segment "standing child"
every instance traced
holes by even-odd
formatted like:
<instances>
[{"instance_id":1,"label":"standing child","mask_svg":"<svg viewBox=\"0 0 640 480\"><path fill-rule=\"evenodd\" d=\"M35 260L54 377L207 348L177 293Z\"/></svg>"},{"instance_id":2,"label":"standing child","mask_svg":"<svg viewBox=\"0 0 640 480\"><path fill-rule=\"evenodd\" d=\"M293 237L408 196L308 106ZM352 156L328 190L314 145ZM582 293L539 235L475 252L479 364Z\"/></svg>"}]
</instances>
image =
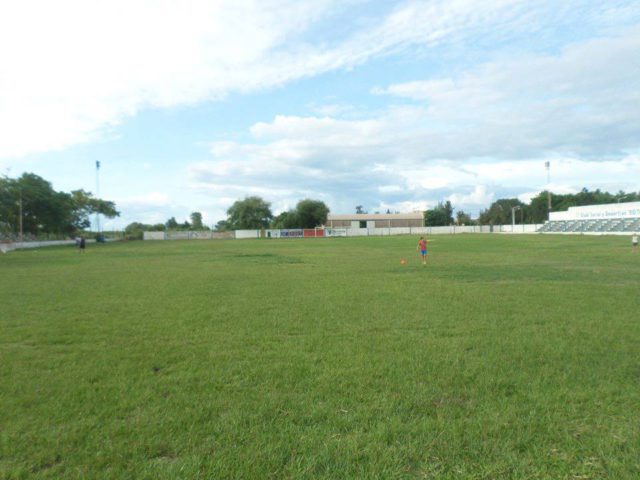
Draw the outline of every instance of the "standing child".
<instances>
[{"instance_id":1,"label":"standing child","mask_svg":"<svg viewBox=\"0 0 640 480\"><path fill-rule=\"evenodd\" d=\"M632 236L632 247L634 252L637 252L638 250L638 237L637 233L634 232Z\"/></svg>"},{"instance_id":2,"label":"standing child","mask_svg":"<svg viewBox=\"0 0 640 480\"><path fill-rule=\"evenodd\" d=\"M426 265L427 255L427 240L423 239L425 238L421 236L417 246L417 250L419 250L421 254L422 260L423 265Z\"/></svg>"}]
</instances>

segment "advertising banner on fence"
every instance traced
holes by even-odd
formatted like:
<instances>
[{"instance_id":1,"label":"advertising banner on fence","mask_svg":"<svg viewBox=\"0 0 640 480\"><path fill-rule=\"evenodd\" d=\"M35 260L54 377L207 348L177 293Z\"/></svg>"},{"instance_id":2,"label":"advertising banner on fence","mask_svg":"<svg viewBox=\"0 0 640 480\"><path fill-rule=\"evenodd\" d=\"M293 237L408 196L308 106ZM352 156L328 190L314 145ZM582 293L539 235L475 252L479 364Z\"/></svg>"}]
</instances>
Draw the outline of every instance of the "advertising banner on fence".
<instances>
[{"instance_id":1,"label":"advertising banner on fence","mask_svg":"<svg viewBox=\"0 0 640 480\"><path fill-rule=\"evenodd\" d=\"M304 237L307 238L324 237L324 229L305 229L304 232Z\"/></svg>"},{"instance_id":2,"label":"advertising banner on fence","mask_svg":"<svg viewBox=\"0 0 640 480\"><path fill-rule=\"evenodd\" d=\"M285 238L299 238L304 237L304 231L301 229L291 229L287 230L280 230L280 237Z\"/></svg>"}]
</instances>

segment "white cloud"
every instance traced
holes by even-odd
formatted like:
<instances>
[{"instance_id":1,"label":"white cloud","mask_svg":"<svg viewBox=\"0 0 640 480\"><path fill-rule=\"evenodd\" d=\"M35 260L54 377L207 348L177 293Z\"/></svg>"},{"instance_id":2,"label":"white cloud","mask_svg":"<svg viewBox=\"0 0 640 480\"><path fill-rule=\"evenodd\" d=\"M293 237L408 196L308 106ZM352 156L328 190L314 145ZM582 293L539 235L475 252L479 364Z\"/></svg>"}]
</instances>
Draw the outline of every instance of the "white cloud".
<instances>
[{"instance_id":1,"label":"white cloud","mask_svg":"<svg viewBox=\"0 0 640 480\"><path fill-rule=\"evenodd\" d=\"M501 163L493 167L495 180L514 179L520 166L512 160L574 156L587 159L617 158L640 146L640 89L634 75L640 70L640 31L630 31L618 38L593 40L570 46L555 56L530 55L493 62L469 70L453 78L430 80L390 86L384 92L417 100L417 105L390 106L375 117L352 119L321 117L277 116L270 122L258 122L250 128L255 143L218 142L211 146L218 174L241 174L252 171L268 180L278 181L277 177L288 178L295 173L314 177L337 178L351 171L358 175L360 169L371 169L381 175L385 167L392 175L407 178L407 186L434 189L449 186L452 173L473 183L473 168L463 170L457 165L475 158L503 159Z\"/></svg>"},{"instance_id":2,"label":"white cloud","mask_svg":"<svg viewBox=\"0 0 640 480\"><path fill-rule=\"evenodd\" d=\"M302 197L326 198L337 210L352 211L354 199L372 209L409 210L448 198L475 209L490 198L536 191L547 186L542 161L552 159L553 185L559 189L590 186L639 190L638 157L627 154L640 148L640 92L637 79L640 63L639 7L632 3L612 2L590 7L584 19L601 37L575 42L550 54L524 49L486 51L466 64L454 64L425 79L375 88L379 100L402 103L364 112L332 100L327 105L311 106L318 116L277 115L270 121L255 123L248 132L251 142L227 141L211 144L211 160L189 165L190 186L197 192L216 193L217 202L205 205L220 213L234 200L247 194L265 195L279 210L291 207ZM359 16L360 1L235 0L168 2L114 0L110 2L60 0L55 2L25 0L0 4L0 158L64 148L102 136L144 108L183 105L223 98L231 92L254 92L337 69L351 69L376 57L412 51L411 62L420 62L425 51L445 56L478 40L493 46L507 43L513 36L541 38L544 28L557 28L570 14L589 3L582 0L529 2L524 0L444 0L406 1L390 7L387 16ZM166 194L153 194L117 203L140 209L164 208L171 213L177 207ZM355 18L335 37L321 29L336 12Z\"/></svg>"},{"instance_id":3,"label":"white cloud","mask_svg":"<svg viewBox=\"0 0 640 480\"><path fill-rule=\"evenodd\" d=\"M452 78L444 78L393 85L385 89L376 89L375 93L385 93L413 99L425 105L424 124L436 126L424 132L439 145L433 151L435 155L450 158L491 155L508 158L518 158L552 154L574 154L591 157L624 153L625 149L637 148L640 134L640 84L637 80L637 73L640 69L640 28L617 37L592 40L567 47L557 56L527 56L491 62Z\"/></svg>"},{"instance_id":4,"label":"white cloud","mask_svg":"<svg viewBox=\"0 0 640 480\"><path fill-rule=\"evenodd\" d=\"M497 198L494 198L494 193L489 192L487 185L476 185L473 191L466 194L455 193L446 198L454 205L458 205L473 206L477 208L491 204Z\"/></svg>"},{"instance_id":5,"label":"white cloud","mask_svg":"<svg viewBox=\"0 0 640 480\"><path fill-rule=\"evenodd\" d=\"M378 191L383 194L395 193L399 193L404 191L405 189L404 187L400 185L395 184L393 185L382 185L378 187Z\"/></svg>"},{"instance_id":6,"label":"white cloud","mask_svg":"<svg viewBox=\"0 0 640 480\"><path fill-rule=\"evenodd\" d=\"M269 53L331 8L334 0L321 0L305 5L294 2L214 1L163 2L114 0L109 2L62 0L57 2L39 1L4 2L0 8L0 142L0 156L16 156L30 152L57 149L92 138L103 128L112 126L146 106L168 106L192 103L203 99L221 97L231 90L249 90L275 84L279 81L264 63Z\"/></svg>"},{"instance_id":7,"label":"white cloud","mask_svg":"<svg viewBox=\"0 0 640 480\"><path fill-rule=\"evenodd\" d=\"M544 156L516 161L472 158L452 160L433 158L421 146L420 139L404 133L409 124L404 123L397 109L370 122L380 127L373 141L368 133L363 133L360 122L293 117L276 119L270 124L263 123L252 131L261 135L257 140L268 140L264 143L225 143L223 147L214 143L212 161L190 165L189 174L192 188L211 191L235 199L251 194L258 194L278 205L292 205L303 197L325 198L335 211L352 211L354 199L372 211L398 210L407 211L435 205L439 201L449 199L458 208L476 213L497 198L517 196L523 192L538 192L548 187L544 161L551 161L551 188L557 192L576 191L584 187L627 191L640 189L640 156L634 155L602 161L565 156ZM339 142L332 126L340 124L343 128L336 129L348 132L349 142ZM403 134L405 142L397 142Z\"/></svg>"},{"instance_id":8,"label":"white cloud","mask_svg":"<svg viewBox=\"0 0 640 480\"><path fill-rule=\"evenodd\" d=\"M167 2L114 0L107 2L84 0L2 2L0 10L0 157L20 156L28 153L57 150L96 138L145 107L163 107L189 104L223 97L230 92L247 92L268 88L335 69L353 67L373 57L415 44L433 45L493 20L518 16L513 7L527 5L523 0L496 0L479 3L469 0L411 1L396 8L386 17L362 26L347 38L322 37L320 42L308 42L303 35L322 20L353 3L330 0L303 2L288 0L238 0Z\"/></svg>"},{"instance_id":9,"label":"white cloud","mask_svg":"<svg viewBox=\"0 0 640 480\"><path fill-rule=\"evenodd\" d=\"M424 211L434 206L434 202L430 202L425 200L418 200L416 201L410 201L386 202L380 202L376 208L369 209L369 211L377 211L381 213L386 213L387 211L396 212L407 213L411 212Z\"/></svg>"},{"instance_id":10,"label":"white cloud","mask_svg":"<svg viewBox=\"0 0 640 480\"><path fill-rule=\"evenodd\" d=\"M453 73L450 77L439 77L376 89L376 93L411 99L415 104L392 106L372 114L350 110L351 119L340 117L340 111L307 117L278 115L271 121L257 123L249 130L254 140L249 143L224 142L212 145L213 160L190 170L193 182L214 184L220 193L229 192L224 175L234 178L234 193L262 188L269 199L280 205L293 203L304 196L325 197L336 212L352 211L354 200L373 211L425 209L449 198L456 208L476 213L497 198L533 195L550 186L556 192L574 192L584 187L617 190L640 190L640 157L627 152L640 148L640 91L638 85L640 29L624 29L608 37L573 43L552 55L536 53L497 57L490 62ZM552 182L548 186L543 162L552 162Z\"/></svg>"}]
</instances>

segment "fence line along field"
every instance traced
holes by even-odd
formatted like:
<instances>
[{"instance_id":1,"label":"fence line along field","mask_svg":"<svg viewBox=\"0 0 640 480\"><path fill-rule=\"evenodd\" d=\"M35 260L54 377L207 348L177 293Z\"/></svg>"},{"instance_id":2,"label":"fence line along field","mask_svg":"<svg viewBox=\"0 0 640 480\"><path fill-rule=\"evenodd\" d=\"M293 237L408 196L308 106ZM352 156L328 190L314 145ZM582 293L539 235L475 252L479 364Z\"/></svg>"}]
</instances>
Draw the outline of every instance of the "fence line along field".
<instances>
[{"instance_id":1,"label":"fence line along field","mask_svg":"<svg viewBox=\"0 0 640 480\"><path fill-rule=\"evenodd\" d=\"M0 479L128 478L145 479L202 478L297 478L318 479L373 478L589 478L640 479L640 301L639 297L640 255L632 252L628 237L459 235L438 237L429 247L428 265L421 266L416 237L133 243L90 245L83 255L70 247L10 252L0 258Z\"/></svg>"}]
</instances>

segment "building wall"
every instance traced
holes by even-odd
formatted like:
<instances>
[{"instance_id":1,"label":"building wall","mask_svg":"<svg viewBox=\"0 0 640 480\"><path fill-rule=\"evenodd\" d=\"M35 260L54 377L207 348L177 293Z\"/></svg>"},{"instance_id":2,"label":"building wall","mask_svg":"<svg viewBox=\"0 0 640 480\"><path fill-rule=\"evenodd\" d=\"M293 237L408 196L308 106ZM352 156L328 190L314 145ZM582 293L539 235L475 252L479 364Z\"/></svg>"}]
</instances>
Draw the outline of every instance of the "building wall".
<instances>
[{"instance_id":1,"label":"building wall","mask_svg":"<svg viewBox=\"0 0 640 480\"><path fill-rule=\"evenodd\" d=\"M143 233L143 240L165 240L166 236L165 232L159 231L146 231L144 232Z\"/></svg>"},{"instance_id":2,"label":"building wall","mask_svg":"<svg viewBox=\"0 0 640 480\"><path fill-rule=\"evenodd\" d=\"M390 219L388 220L376 220L375 223L374 228L396 228L419 227L424 226L424 223L422 219Z\"/></svg>"},{"instance_id":3,"label":"building wall","mask_svg":"<svg viewBox=\"0 0 640 480\"><path fill-rule=\"evenodd\" d=\"M419 227L424 226L424 222L422 218L409 219L405 218L397 219L399 218L381 219L359 219L355 218L350 220L339 219L337 220L329 219L326 226L330 228L360 228L360 221L364 222L367 228L398 228Z\"/></svg>"},{"instance_id":4,"label":"building wall","mask_svg":"<svg viewBox=\"0 0 640 480\"><path fill-rule=\"evenodd\" d=\"M351 221L349 220L332 220L328 222L327 221L329 227L336 228L350 228L351 226Z\"/></svg>"},{"instance_id":5,"label":"building wall","mask_svg":"<svg viewBox=\"0 0 640 480\"><path fill-rule=\"evenodd\" d=\"M560 212L550 212L550 221L592 220L603 219L615 219L636 218L640 217L640 202L629 202L627 203L619 203L587 206L571 207L566 211Z\"/></svg>"}]
</instances>

